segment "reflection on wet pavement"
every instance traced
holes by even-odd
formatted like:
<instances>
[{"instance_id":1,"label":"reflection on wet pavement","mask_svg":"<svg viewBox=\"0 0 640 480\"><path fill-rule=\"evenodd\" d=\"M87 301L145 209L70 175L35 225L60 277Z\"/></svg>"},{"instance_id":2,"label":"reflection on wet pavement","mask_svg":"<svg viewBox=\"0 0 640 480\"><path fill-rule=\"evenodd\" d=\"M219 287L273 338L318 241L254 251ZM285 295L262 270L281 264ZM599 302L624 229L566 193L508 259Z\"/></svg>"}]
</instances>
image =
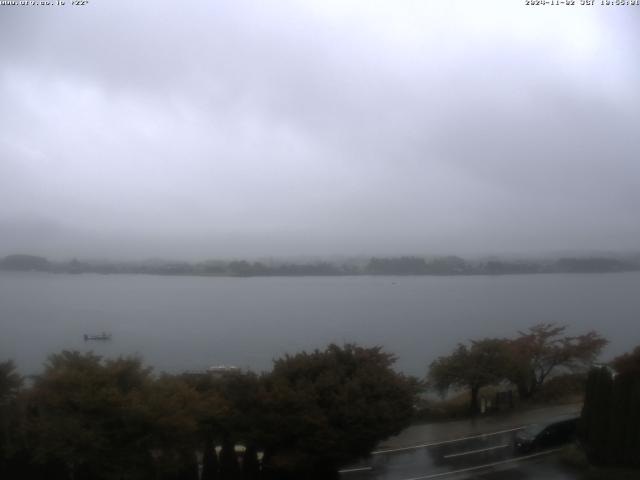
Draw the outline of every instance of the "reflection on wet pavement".
<instances>
[{"instance_id":1,"label":"reflection on wet pavement","mask_svg":"<svg viewBox=\"0 0 640 480\"><path fill-rule=\"evenodd\" d=\"M515 428L493 434L486 434L404 448L388 449L373 453L367 461L349 467L342 471L341 476L343 480L413 480L478 478L496 480L537 479L554 480L576 480L576 475L557 466L554 460L557 450L540 451L525 455L518 455L513 448L515 435L519 429Z\"/></svg>"}]
</instances>

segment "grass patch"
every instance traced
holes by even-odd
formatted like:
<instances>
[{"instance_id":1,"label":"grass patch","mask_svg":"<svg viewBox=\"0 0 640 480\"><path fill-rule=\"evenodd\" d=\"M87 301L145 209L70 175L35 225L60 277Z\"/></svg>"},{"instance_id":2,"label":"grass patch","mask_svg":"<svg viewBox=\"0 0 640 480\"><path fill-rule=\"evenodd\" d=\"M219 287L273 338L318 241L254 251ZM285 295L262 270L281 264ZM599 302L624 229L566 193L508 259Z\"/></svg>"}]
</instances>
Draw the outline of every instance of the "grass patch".
<instances>
[{"instance_id":1,"label":"grass patch","mask_svg":"<svg viewBox=\"0 0 640 480\"><path fill-rule=\"evenodd\" d=\"M427 398L423 398L417 408L415 418L416 423L432 421L440 421L461 419L470 417L470 393L466 390L448 395L445 399L438 399L431 397ZM490 386L481 389L479 396L489 400L493 406L494 404L497 392L503 390L496 387ZM496 412L492 410L489 410L480 416L484 416Z\"/></svg>"},{"instance_id":2,"label":"grass patch","mask_svg":"<svg viewBox=\"0 0 640 480\"><path fill-rule=\"evenodd\" d=\"M546 381L533 398L525 400L520 399L515 388L511 387L513 391L513 408L503 405L500 410L496 409L495 401L497 392L505 390L505 386L490 386L482 388L479 395L490 402L488 409L482 416L494 414L506 411L516 411L533 407L539 407L572 404L581 403L584 399L584 394L587 377L583 374L564 374L553 377ZM423 398L417 406L414 421L418 423L461 419L470 417L469 405L470 395L468 391L461 391L447 395L443 400L431 395Z\"/></svg>"},{"instance_id":3,"label":"grass patch","mask_svg":"<svg viewBox=\"0 0 640 480\"><path fill-rule=\"evenodd\" d=\"M556 376L551 378L545 382L532 400L533 403L546 404L574 403L583 399L586 386L586 374L578 373L580 374L565 374Z\"/></svg>"}]
</instances>

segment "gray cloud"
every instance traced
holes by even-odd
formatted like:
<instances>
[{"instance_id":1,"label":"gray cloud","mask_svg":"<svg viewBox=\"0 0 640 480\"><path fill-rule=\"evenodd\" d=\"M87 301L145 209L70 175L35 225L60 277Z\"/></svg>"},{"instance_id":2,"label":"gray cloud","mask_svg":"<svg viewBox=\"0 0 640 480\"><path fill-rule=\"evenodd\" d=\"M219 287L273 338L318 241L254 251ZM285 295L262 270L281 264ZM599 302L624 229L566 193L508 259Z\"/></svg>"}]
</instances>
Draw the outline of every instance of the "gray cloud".
<instances>
[{"instance_id":1,"label":"gray cloud","mask_svg":"<svg viewBox=\"0 0 640 480\"><path fill-rule=\"evenodd\" d=\"M536 252L561 249L637 249L640 227L634 211L640 200L637 127L640 114L638 92L637 17L633 8L531 8L504 1L480 5L473 1L436 2L226 2L128 2L95 0L86 7L2 7L0 18L0 158L0 253L30 250L56 256L155 256L192 257L318 254Z\"/></svg>"}]
</instances>

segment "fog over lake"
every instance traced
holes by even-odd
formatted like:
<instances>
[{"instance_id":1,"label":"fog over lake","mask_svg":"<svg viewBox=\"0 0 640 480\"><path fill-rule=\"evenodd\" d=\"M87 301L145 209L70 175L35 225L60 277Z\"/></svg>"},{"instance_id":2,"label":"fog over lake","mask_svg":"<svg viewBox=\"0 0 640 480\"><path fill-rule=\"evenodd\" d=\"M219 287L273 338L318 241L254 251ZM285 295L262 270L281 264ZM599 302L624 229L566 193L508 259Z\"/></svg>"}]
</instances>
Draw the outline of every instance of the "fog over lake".
<instances>
[{"instance_id":1,"label":"fog over lake","mask_svg":"<svg viewBox=\"0 0 640 480\"><path fill-rule=\"evenodd\" d=\"M327 0L268 2L249 0L180 2L92 0L86 8L3 8L0 21L0 113L6 120L0 133L0 256L27 252L52 258L167 259L421 255L547 255L556 252L636 252L640 244L639 189L640 57L637 51L640 29L637 7L529 7L511 0L427 2L423 1Z\"/></svg>"},{"instance_id":2,"label":"fog over lake","mask_svg":"<svg viewBox=\"0 0 640 480\"><path fill-rule=\"evenodd\" d=\"M569 325L569 334L579 334L595 328L611 341L604 353L603 360L633 348L640 339L640 273L427 277L219 278L110 275L66 275L0 272L0 359L13 358L25 374L38 372L47 355L65 349L90 350L105 356L140 354L155 369L175 372L228 363L257 370L269 369L273 359L285 353L323 347L330 342L355 342L365 345L379 344L399 357L396 367L407 373L422 376L435 356L448 353L459 342L487 336L509 336L538 322L557 322ZM82 334L113 333L112 342L83 342Z\"/></svg>"}]
</instances>

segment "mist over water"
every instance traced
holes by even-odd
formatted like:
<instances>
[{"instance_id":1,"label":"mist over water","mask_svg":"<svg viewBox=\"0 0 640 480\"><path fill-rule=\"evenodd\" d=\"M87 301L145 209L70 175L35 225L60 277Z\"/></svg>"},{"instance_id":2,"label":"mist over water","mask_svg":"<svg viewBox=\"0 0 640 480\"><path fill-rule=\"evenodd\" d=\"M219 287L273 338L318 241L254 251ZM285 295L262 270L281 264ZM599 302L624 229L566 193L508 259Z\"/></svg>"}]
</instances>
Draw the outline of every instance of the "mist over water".
<instances>
[{"instance_id":1,"label":"mist over water","mask_svg":"<svg viewBox=\"0 0 640 480\"><path fill-rule=\"evenodd\" d=\"M398 356L397 369L422 377L435 356L449 353L456 343L491 336L510 336L538 322L556 322L569 325L569 334L580 334L594 328L611 341L603 355L604 360L633 348L640 337L638 322L640 273L428 277L233 278L163 277L136 275L63 275L2 272L0 278L1 357L14 358L23 373L37 373L47 355L65 349L91 350L106 356L139 354L158 371L180 372L221 364L231 364L260 371L270 368L272 359L304 349L323 348L328 342L355 342L365 345L379 345ZM111 342L84 342L81 335L105 332L114 334Z\"/></svg>"},{"instance_id":2,"label":"mist over water","mask_svg":"<svg viewBox=\"0 0 640 480\"><path fill-rule=\"evenodd\" d=\"M72 260L120 261L289 260L323 259L364 264L373 256L544 258L587 255L638 257L640 180L638 15L636 8L528 8L520 2L340 0L269 3L246 0L180 2L93 0L84 7L2 7L0 14L0 117L7 120L0 131L0 257L27 253L65 262ZM227 362L262 370L283 353L349 341L381 345L399 356L398 369L421 375L432 358L471 338L510 335L537 322L569 323L576 334L594 328L612 340L607 354L620 353L638 341L638 274L425 278L188 278L0 273L0 357L14 357L24 370L35 371L48 354L64 348L91 349L109 355L138 353L158 368L174 371ZM113 333L112 343L83 343L82 334Z\"/></svg>"},{"instance_id":3,"label":"mist over water","mask_svg":"<svg viewBox=\"0 0 640 480\"><path fill-rule=\"evenodd\" d=\"M640 9L633 1L569 2L446 0L122 0L54 1L0 1L0 337L0 478L41 478L333 478L346 466L348 478L433 478L451 474L550 479L554 471L600 465L626 460L637 467L636 428L631 364L640 350L640 54ZM578 400L585 391L579 448L521 456L516 428L532 421L527 408ZM605 343L599 363L635 351L609 364L618 371L610 393L607 369L592 369L585 389L582 375L553 376L590 362ZM39 377L48 358L62 351L93 352L103 358L138 357L159 375L152 379L137 361L108 363L77 353L54 356L56 365ZM222 368L205 375L179 375L225 365L262 373L287 354L295 355L261 378ZM393 436L414 422L435 422L420 426L415 448ZM421 401L444 388L470 395L439 404ZM563 432L566 428L550 424L540 445ZM398 359L391 372L387 355L354 345L380 348ZM536 418L550 420L553 407L534 410ZM371 451L366 468L348 467Z\"/></svg>"}]
</instances>

